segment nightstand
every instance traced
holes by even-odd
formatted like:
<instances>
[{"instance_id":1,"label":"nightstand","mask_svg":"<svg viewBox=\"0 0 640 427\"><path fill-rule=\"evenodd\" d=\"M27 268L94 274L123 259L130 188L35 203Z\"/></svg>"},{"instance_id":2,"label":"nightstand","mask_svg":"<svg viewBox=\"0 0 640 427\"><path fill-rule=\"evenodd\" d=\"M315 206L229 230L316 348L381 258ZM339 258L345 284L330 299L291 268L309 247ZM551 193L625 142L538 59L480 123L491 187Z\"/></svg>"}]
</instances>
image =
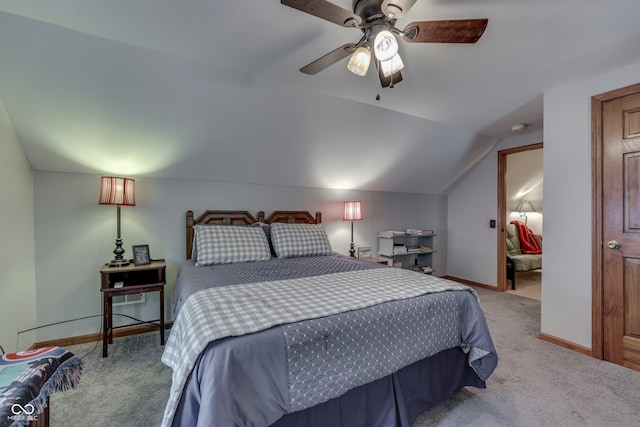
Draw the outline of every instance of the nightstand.
<instances>
[{"instance_id":1,"label":"nightstand","mask_svg":"<svg viewBox=\"0 0 640 427\"><path fill-rule=\"evenodd\" d=\"M164 260L152 260L150 264L136 266L132 264L122 267L112 267L106 264L100 269L101 281L101 290L103 297L103 357L107 357L108 343L113 343L113 329L118 328L113 326L113 297L118 296L151 292L159 292L159 319L147 322L139 322L138 324L160 321L160 329L161 345L165 344L164 328L164 286L166 282L166 264ZM122 282L122 287L114 287L117 282Z\"/></svg>"}]
</instances>

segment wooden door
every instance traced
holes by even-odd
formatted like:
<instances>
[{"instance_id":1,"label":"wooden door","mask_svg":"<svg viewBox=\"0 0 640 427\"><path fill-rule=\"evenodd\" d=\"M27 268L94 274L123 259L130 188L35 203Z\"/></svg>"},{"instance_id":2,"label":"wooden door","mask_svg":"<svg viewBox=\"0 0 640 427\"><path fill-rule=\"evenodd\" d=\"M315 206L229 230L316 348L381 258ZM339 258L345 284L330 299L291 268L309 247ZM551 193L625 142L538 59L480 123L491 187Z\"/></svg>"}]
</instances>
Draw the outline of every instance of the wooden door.
<instances>
[{"instance_id":1,"label":"wooden door","mask_svg":"<svg viewBox=\"0 0 640 427\"><path fill-rule=\"evenodd\" d=\"M635 369L640 371L640 92L608 100L602 104L602 254L603 266L602 270L603 355L605 360Z\"/></svg>"}]
</instances>

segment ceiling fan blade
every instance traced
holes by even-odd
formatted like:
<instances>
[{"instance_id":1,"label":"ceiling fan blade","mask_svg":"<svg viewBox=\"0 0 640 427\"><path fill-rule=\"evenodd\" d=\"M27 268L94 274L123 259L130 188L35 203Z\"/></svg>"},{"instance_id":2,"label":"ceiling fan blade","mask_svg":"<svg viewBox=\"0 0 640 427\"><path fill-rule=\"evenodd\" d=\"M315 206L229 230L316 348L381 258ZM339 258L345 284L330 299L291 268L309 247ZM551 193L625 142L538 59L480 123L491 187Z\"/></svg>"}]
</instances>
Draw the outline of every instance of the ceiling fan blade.
<instances>
[{"instance_id":1,"label":"ceiling fan blade","mask_svg":"<svg viewBox=\"0 0 640 427\"><path fill-rule=\"evenodd\" d=\"M413 22L407 25L403 31L403 37L406 42L413 43L473 43L477 42L484 32L489 19L469 19L467 20L453 20Z\"/></svg>"},{"instance_id":2,"label":"ceiling fan blade","mask_svg":"<svg viewBox=\"0 0 640 427\"><path fill-rule=\"evenodd\" d=\"M394 87L391 85L395 85L403 80L402 75L400 70L390 76L384 76L381 65L379 67L379 61L376 61L376 65L378 72L379 79L382 87Z\"/></svg>"},{"instance_id":3,"label":"ceiling fan blade","mask_svg":"<svg viewBox=\"0 0 640 427\"><path fill-rule=\"evenodd\" d=\"M384 0L381 6L381 9L384 14L388 16L391 14L393 19L397 19L405 15L409 10L416 2L418 0Z\"/></svg>"},{"instance_id":4,"label":"ceiling fan blade","mask_svg":"<svg viewBox=\"0 0 640 427\"><path fill-rule=\"evenodd\" d=\"M301 11L331 22L341 26L350 27L358 27L361 23L361 17L348 10L326 0L281 0L281 4L294 8Z\"/></svg>"},{"instance_id":5,"label":"ceiling fan blade","mask_svg":"<svg viewBox=\"0 0 640 427\"><path fill-rule=\"evenodd\" d=\"M300 71L306 74L314 75L344 58L352 54L356 45L353 43L347 43L319 58L300 69Z\"/></svg>"}]
</instances>

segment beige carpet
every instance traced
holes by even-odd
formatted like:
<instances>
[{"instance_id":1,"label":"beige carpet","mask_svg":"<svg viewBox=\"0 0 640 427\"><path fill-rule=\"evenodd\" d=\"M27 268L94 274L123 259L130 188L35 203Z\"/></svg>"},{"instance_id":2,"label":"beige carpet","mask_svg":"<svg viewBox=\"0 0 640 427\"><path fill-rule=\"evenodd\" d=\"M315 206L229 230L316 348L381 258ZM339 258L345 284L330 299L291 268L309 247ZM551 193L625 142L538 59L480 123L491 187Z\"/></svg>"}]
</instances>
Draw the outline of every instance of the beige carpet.
<instances>
[{"instance_id":1,"label":"beige carpet","mask_svg":"<svg viewBox=\"0 0 640 427\"><path fill-rule=\"evenodd\" d=\"M542 426L585 427L637 427L640 419L640 373L568 350L538 339L540 320L540 303L533 299L477 288L499 358L498 368L488 380L486 389L465 388L456 396L422 414L414 423L414 427L458 427L463 426L486 427L538 427ZM50 427L87 426L96 427L131 426L158 427L168 397L172 371L160 362L162 350L157 332L114 340L107 358L102 358L100 342L69 347L85 361L85 370L78 389L53 394L51 398L52 414ZM354 426L367 427L360 424L354 419Z\"/></svg>"},{"instance_id":2,"label":"beige carpet","mask_svg":"<svg viewBox=\"0 0 640 427\"><path fill-rule=\"evenodd\" d=\"M507 292L519 296L536 300L541 302L541 292L542 270L532 270L534 271L516 273L516 290L511 290L511 281L507 279L507 284L508 288Z\"/></svg>"},{"instance_id":3,"label":"beige carpet","mask_svg":"<svg viewBox=\"0 0 640 427\"><path fill-rule=\"evenodd\" d=\"M640 394L640 372L589 357L554 345L537 338L540 325L540 301L478 288L481 306L485 312L499 359L498 367L487 381L487 388L483 390L470 387L464 389L456 396L421 415L413 427L459 427L463 426L484 427L634 427L640 426L640 406L637 401Z\"/></svg>"}]
</instances>

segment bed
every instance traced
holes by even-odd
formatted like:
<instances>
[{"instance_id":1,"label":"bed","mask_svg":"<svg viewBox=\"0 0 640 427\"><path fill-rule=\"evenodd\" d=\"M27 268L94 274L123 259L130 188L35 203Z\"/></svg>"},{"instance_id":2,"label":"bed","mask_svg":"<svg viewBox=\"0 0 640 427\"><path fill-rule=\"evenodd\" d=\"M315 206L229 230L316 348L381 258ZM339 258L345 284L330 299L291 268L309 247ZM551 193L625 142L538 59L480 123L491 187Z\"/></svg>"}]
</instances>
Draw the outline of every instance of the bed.
<instances>
[{"instance_id":1,"label":"bed","mask_svg":"<svg viewBox=\"0 0 640 427\"><path fill-rule=\"evenodd\" d=\"M321 222L321 214L296 211L276 211L268 217L261 211L257 217L246 211L211 211L196 218L190 210L186 217L186 260L180 265L173 297L174 323L161 360L173 369L170 397L165 408L162 426L364 426L411 426L418 415L469 386L482 388L497 365L497 355L475 292L467 286L428 275L344 256L333 252Z\"/></svg>"}]
</instances>

